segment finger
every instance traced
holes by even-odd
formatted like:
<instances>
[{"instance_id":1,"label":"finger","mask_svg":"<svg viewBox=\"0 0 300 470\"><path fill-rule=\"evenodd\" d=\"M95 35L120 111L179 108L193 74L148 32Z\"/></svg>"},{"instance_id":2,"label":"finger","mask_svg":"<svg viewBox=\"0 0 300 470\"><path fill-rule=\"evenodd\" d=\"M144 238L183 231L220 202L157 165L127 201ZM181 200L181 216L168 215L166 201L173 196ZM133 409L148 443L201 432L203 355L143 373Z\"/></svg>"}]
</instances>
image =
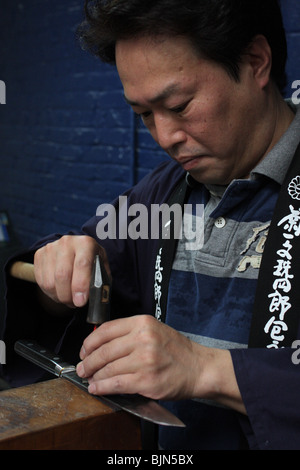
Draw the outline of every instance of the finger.
<instances>
[{"instance_id":1,"label":"finger","mask_svg":"<svg viewBox=\"0 0 300 470\"><path fill-rule=\"evenodd\" d=\"M151 367L149 370L145 365L140 355L130 354L126 357L123 357L107 365L93 374L88 380L90 385L95 384L95 388L91 387L91 392L99 395L119 393L137 393L154 399L158 399L168 397L171 399L176 396L173 391L174 376L166 371L161 370L161 368Z\"/></svg>"},{"instance_id":2,"label":"finger","mask_svg":"<svg viewBox=\"0 0 300 470\"><path fill-rule=\"evenodd\" d=\"M125 374L118 376L114 376L114 377L102 380L94 380L93 378L89 380L89 385L88 389L89 393L96 395L121 394L125 393L130 394L139 393L136 382L133 379L132 374Z\"/></svg>"},{"instance_id":3,"label":"finger","mask_svg":"<svg viewBox=\"0 0 300 470\"><path fill-rule=\"evenodd\" d=\"M59 302L70 305L73 305L73 301L72 294L71 285L73 273L74 258L74 254L73 250L68 248L69 249L59 249L56 256L56 260L54 270L54 279L57 297Z\"/></svg>"},{"instance_id":4,"label":"finger","mask_svg":"<svg viewBox=\"0 0 300 470\"><path fill-rule=\"evenodd\" d=\"M71 285L73 301L76 306L80 307L86 304L89 296L89 290L93 266L96 254L100 254L101 259L105 260L105 264L108 270L108 260L104 249L98 245L98 243L91 237L84 236L77 238L78 244L74 261L73 275L72 280L72 287Z\"/></svg>"},{"instance_id":5,"label":"finger","mask_svg":"<svg viewBox=\"0 0 300 470\"><path fill-rule=\"evenodd\" d=\"M80 307L84 306L87 302L89 297L89 290L94 259L92 254L86 254L81 252L76 254L74 261L73 272L71 284L71 293L73 302L75 306Z\"/></svg>"},{"instance_id":6,"label":"finger","mask_svg":"<svg viewBox=\"0 0 300 470\"><path fill-rule=\"evenodd\" d=\"M102 346L100 348L96 349L81 362L77 366L77 372L80 377L90 377L99 371L106 367L106 371L111 370L110 374L120 373L118 371L114 372L114 362L124 358L128 361L128 357L132 352L133 348L130 339L126 336L114 339L111 341L106 343ZM131 371L133 371L134 365L132 360L132 364L130 366ZM123 363L126 365L126 362Z\"/></svg>"},{"instance_id":7,"label":"finger","mask_svg":"<svg viewBox=\"0 0 300 470\"><path fill-rule=\"evenodd\" d=\"M95 330L84 340L83 345L80 351L80 357L82 360L89 355L95 350L99 348L104 344L116 338L122 337L130 333L132 321L132 316L127 318L117 319L106 322L101 325Z\"/></svg>"},{"instance_id":8,"label":"finger","mask_svg":"<svg viewBox=\"0 0 300 470\"><path fill-rule=\"evenodd\" d=\"M43 247L36 252L34 258L34 269L36 281L39 286L44 293L54 301L57 302L59 301L57 295L54 277L55 265L55 260L51 256L48 260L47 253L47 248Z\"/></svg>"},{"instance_id":9,"label":"finger","mask_svg":"<svg viewBox=\"0 0 300 470\"><path fill-rule=\"evenodd\" d=\"M110 362L97 371L91 376L93 381L99 381L115 377L122 375L126 375L130 374L133 376L135 374L142 376L143 364L139 356L134 354L131 351L129 354L116 359Z\"/></svg>"}]
</instances>

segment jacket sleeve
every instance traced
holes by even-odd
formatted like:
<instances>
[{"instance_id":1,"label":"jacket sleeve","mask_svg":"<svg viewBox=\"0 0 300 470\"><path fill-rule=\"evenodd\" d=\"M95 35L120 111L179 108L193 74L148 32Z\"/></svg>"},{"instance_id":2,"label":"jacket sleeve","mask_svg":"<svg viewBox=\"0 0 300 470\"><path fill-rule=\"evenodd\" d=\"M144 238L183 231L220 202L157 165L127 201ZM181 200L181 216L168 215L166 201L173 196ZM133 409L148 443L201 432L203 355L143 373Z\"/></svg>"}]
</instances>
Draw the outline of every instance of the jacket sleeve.
<instances>
[{"instance_id":1,"label":"jacket sleeve","mask_svg":"<svg viewBox=\"0 0 300 470\"><path fill-rule=\"evenodd\" d=\"M37 286L10 277L8 263L6 270L6 302L7 308L4 338L7 348L7 364L5 368L5 374L10 383L20 385L34 381L28 370L27 364L14 354L14 344L17 339L34 339L46 347L59 352L68 361L73 363L79 360L78 354L83 340L91 331L86 323L86 307L82 309L75 309L69 317L56 317L43 311L37 299ZM84 234L93 237L106 249L113 277L113 298L112 303L113 317L146 313L152 313L152 296L154 269L154 263L156 255L156 245L151 239L143 240L132 240L128 237L124 239L108 239L100 240L97 235L97 226L101 217L94 216L82 227L81 231L68 233L75 236ZM148 207L153 203L161 203L165 201L174 186L183 173L180 167L171 162L162 164L148 175L134 187L130 189L124 194L128 199L128 204L141 203ZM60 238L62 234L54 234L39 241L27 252L18 255L15 259L32 262L35 251L42 246ZM119 198L111 203L118 213Z\"/></svg>"},{"instance_id":2,"label":"jacket sleeve","mask_svg":"<svg viewBox=\"0 0 300 470\"><path fill-rule=\"evenodd\" d=\"M247 417L240 416L240 421L248 440L251 449L270 450L300 450L300 410L299 401L300 379L300 352L293 348L269 349L253 349L232 350L231 353L237 380L247 412Z\"/></svg>"}]
</instances>

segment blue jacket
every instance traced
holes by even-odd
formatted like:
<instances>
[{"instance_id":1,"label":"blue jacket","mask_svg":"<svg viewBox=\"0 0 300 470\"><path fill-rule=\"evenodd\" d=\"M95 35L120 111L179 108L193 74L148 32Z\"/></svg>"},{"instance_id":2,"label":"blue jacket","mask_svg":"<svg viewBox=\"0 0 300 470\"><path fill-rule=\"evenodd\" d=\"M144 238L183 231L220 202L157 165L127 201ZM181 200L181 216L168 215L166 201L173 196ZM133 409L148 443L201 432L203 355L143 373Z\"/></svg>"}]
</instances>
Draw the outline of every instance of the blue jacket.
<instances>
[{"instance_id":1,"label":"blue jacket","mask_svg":"<svg viewBox=\"0 0 300 470\"><path fill-rule=\"evenodd\" d=\"M242 348L230 350L239 387L248 413L248 417L237 415L251 449L300 449L300 408L299 404L300 376L300 366L292 360L293 350L288 348L276 350ZM85 314L77 310L72 318L62 319L42 315L27 285L25 290L19 281L8 279L6 342L8 346L6 376L14 384L28 383L39 371L29 372L29 367L13 355L12 346L16 338L33 337L46 346L59 350L67 359L75 361L83 339L88 333L88 326L84 324ZM125 240L102 240L101 244L107 252L113 277L113 315L117 317L139 314L153 314L153 285L155 261L158 247L158 240L144 239L133 240L129 238ZM163 164L126 193L129 205L136 203L142 203L148 207L152 204L166 202L175 187L184 174L181 168L173 162ZM84 225L81 233L97 238L96 229L99 219L96 215ZM24 254L23 259L32 260L32 253L40 246L59 237L58 233L42 240L32 248L32 252ZM20 367L26 367L25 377L20 375ZM118 205L118 199L113 204ZM25 300L29 295L31 300ZM18 288L19 295L15 294Z\"/></svg>"}]
</instances>

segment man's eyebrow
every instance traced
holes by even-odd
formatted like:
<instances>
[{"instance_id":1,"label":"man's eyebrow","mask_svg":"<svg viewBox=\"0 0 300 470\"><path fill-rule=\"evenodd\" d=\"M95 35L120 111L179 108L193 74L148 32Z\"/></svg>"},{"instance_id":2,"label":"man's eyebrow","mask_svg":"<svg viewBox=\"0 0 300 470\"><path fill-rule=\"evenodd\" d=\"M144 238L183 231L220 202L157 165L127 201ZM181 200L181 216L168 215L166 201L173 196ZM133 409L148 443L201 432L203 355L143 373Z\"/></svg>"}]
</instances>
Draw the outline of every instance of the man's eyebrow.
<instances>
[{"instance_id":1,"label":"man's eyebrow","mask_svg":"<svg viewBox=\"0 0 300 470\"><path fill-rule=\"evenodd\" d=\"M153 104L164 100L168 98L173 94L178 91L180 85L176 84L172 84L168 86L163 90L163 91L153 97L149 99L148 98L149 103ZM124 98L127 103L132 106L143 106L139 103L131 100L127 98L125 94L124 93Z\"/></svg>"}]
</instances>

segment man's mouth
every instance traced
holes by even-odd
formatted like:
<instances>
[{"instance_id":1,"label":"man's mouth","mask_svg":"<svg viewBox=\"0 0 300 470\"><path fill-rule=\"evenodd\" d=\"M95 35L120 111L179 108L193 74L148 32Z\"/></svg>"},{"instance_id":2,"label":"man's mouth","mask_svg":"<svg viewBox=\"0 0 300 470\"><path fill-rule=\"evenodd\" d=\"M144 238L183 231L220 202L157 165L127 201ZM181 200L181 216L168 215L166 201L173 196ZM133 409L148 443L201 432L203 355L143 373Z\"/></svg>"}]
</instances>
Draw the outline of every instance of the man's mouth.
<instances>
[{"instance_id":1,"label":"man's mouth","mask_svg":"<svg viewBox=\"0 0 300 470\"><path fill-rule=\"evenodd\" d=\"M189 171L194 168L198 163L200 158L201 160L202 156L203 155L196 155L198 156L188 157L182 157L177 160L180 165L182 166L185 171Z\"/></svg>"}]
</instances>

